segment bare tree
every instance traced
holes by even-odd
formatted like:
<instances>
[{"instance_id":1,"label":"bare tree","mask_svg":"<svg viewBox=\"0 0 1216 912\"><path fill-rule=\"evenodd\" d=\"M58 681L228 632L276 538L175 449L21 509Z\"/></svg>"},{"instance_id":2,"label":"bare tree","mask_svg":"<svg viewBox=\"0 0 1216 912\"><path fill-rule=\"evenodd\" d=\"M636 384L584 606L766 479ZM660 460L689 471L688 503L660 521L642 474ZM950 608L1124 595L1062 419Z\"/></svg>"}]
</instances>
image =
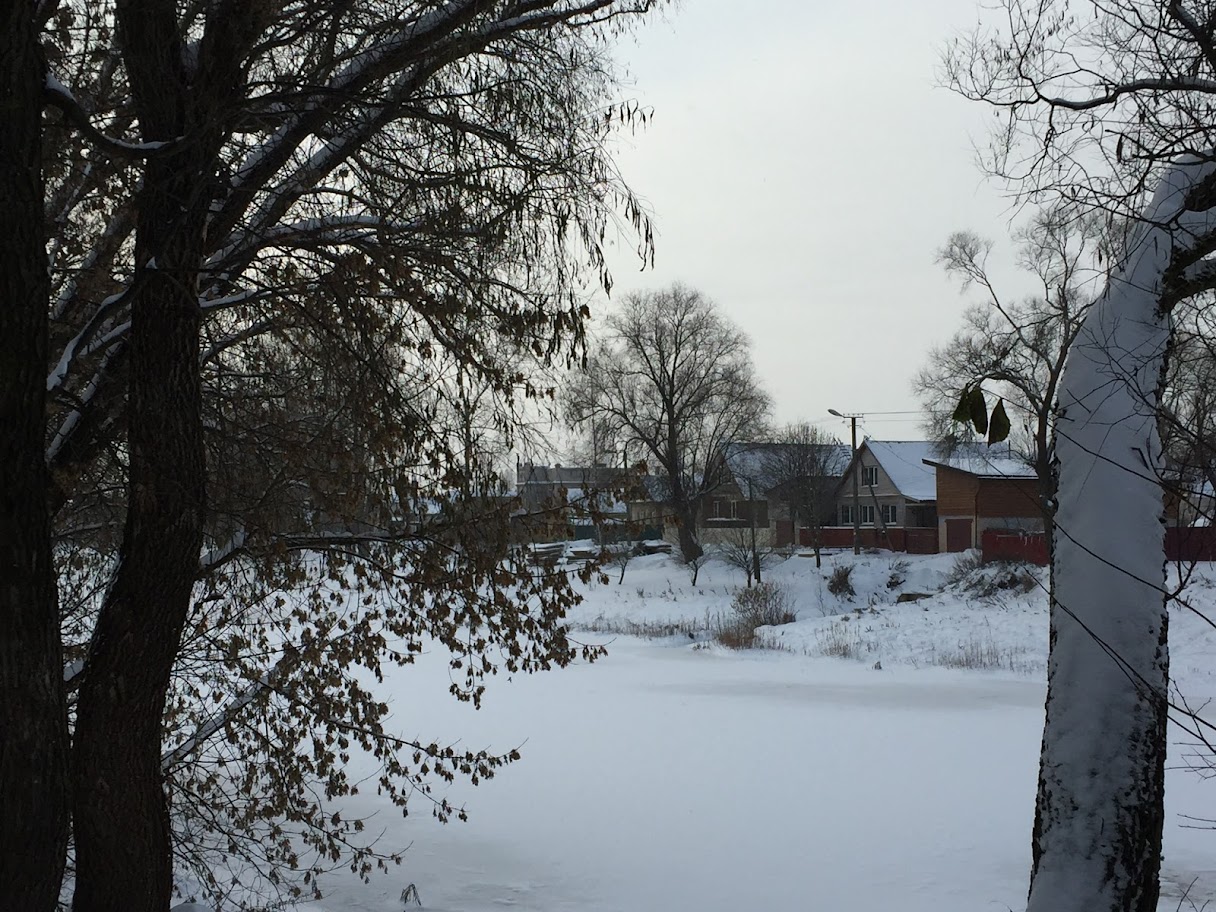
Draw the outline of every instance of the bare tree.
<instances>
[{"instance_id":1,"label":"bare tree","mask_svg":"<svg viewBox=\"0 0 1216 912\"><path fill-rule=\"evenodd\" d=\"M787 425L778 435L774 443L764 449L762 455L765 477L770 485L769 498L787 505L795 544L799 542L800 528L809 529L817 567L821 566L822 529L834 510L833 496L837 484L849 462L849 450L835 437L812 424L801 422Z\"/></svg>"},{"instance_id":2,"label":"bare tree","mask_svg":"<svg viewBox=\"0 0 1216 912\"><path fill-rule=\"evenodd\" d=\"M620 308L609 316L606 330L566 389L566 415L574 428L594 421L611 427L629 458L641 457L658 470L668 490L664 499L678 522L681 550L686 561L702 554L697 530L701 498L722 483L724 446L731 441L754 439L769 409L769 400L755 377L747 336L719 313L713 303L693 289L678 284L663 290L627 295Z\"/></svg>"},{"instance_id":3,"label":"bare tree","mask_svg":"<svg viewBox=\"0 0 1216 912\"><path fill-rule=\"evenodd\" d=\"M1167 615L1163 596L1162 451L1158 422L1168 364L1171 317L1178 305L1216 287L1210 256L1216 249L1216 177L1210 164L1216 136L1211 112L1216 90L1216 13L1209 4L1115 0L1075 14L1066 3L1005 0L1001 25L958 40L947 55L947 79L964 95L996 106L1006 113L983 162L990 172L1009 181L1025 200L1059 199L1131 226L1105 291L1086 315L1061 378L1054 434L1058 479L1052 575L1052 621L1047 708L1033 839L1029 909L1156 910L1159 894L1168 693Z\"/></svg>"},{"instance_id":4,"label":"bare tree","mask_svg":"<svg viewBox=\"0 0 1216 912\"><path fill-rule=\"evenodd\" d=\"M1055 487L1051 443L1052 416L1065 359L1094 297L1102 274L1100 263L1110 263L1111 253L1104 221L1091 213L1078 212L1074 207L1059 205L1036 212L1030 223L1016 233L1019 266L1034 275L1040 288L1035 295L1019 300L1006 300L990 277L986 263L993 243L967 231L954 234L938 253L937 261L967 289L976 287L985 299L965 311L963 325L948 342L929 351L927 366L915 377L914 386L928 415L928 431L948 446L960 427L949 420L965 390L983 387L1013 411L1014 442L1037 474L1047 533L1051 535L1051 509Z\"/></svg>"},{"instance_id":5,"label":"bare tree","mask_svg":"<svg viewBox=\"0 0 1216 912\"><path fill-rule=\"evenodd\" d=\"M608 557L607 563L619 569L618 585L623 584L627 567L637 552L635 542L625 541L607 545Z\"/></svg>"},{"instance_id":6,"label":"bare tree","mask_svg":"<svg viewBox=\"0 0 1216 912\"><path fill-rule=\"evenodd\" d=\"M771 543L758 537L754 520L746 525L738 525L722 530L714 547L717 556L729 566L740 571L745 575L746 586L750 588L754 579L758 584L762 582L761 574L763 569L771 565L775 553Z\"/></svg>"}]
</instances>

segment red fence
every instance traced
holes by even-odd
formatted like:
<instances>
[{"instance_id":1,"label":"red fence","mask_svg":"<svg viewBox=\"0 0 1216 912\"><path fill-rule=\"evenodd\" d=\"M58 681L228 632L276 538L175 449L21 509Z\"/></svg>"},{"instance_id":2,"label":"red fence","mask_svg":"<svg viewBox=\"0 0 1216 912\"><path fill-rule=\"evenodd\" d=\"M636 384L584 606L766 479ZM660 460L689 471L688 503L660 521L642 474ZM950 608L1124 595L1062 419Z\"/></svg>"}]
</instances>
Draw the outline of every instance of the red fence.
<instances>
[{"instance_id":1,"label":"red fence","mask_svg":"<svg viewBox=\"0 0 1216 912\"><path fill-rule=\"evenodd\" d=\"M1171 561L1216 561L1216 527L1166 527L1166 558Z\"/></svg>"},{"instance_id":2,"label":"red fence","mask_svg":"<svg viewBox=\"0 0 1216 912\"><path fill-rule=\"evenodd\" d=\"M1024 561L1044 566L1050 561L1045 536L1041 533L1022 533L989 529L982 533L982 553L984 562L999 560ZM1216 527L1166 527L1165 532L1165 558L1170 561L1216 561Z\"/></svg>"},{"instance_id":3,"label":"red fence","mask_svg":"<svg viewBox=\"0 0 1216 912\"><path fill-rule=\"evenodd\" d=\"M1042 566L1048 565L1050 558L1044 533L1024 533L993 529L986 529L981 536L982 562L1005 560L1031 563Z\"/></svg>"},{"instance_id":4,"label":"red fence","mask_svg":"<svg viewBox=\"0 0 1216 912\"><path fill-rule=\"evenodd\" d=\"M860 546L869 549L875 548L919 554L931 554L938 552L938 536L936 528L891 528L883 531L872 527L862 527L859 531ZM851 548L853 544L853 529L848 527L831 527L820 529L820 545L825 548ZM800 529L800 545L807 547L813 544L811 529Z\"/></svg>"}]
</instances>

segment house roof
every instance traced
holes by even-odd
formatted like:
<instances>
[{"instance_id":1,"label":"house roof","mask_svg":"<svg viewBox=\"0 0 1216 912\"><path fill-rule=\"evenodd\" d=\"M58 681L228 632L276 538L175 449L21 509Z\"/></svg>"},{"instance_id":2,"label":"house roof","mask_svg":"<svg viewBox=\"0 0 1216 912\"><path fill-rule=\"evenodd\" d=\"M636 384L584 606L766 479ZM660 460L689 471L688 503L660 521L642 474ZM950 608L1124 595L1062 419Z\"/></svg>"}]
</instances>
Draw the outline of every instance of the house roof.
<instances>
[{"instance_id":1,"label":"house roof","mask_svg":"<svg viewBox=\"0 0 1216 912\"><path fill-rule=\"evenodd\" d=\"M630 480L629 470L607 466L548 466L522 462L517 464L516 479L516 491L522 498L526 506L534 507L564 492L567 505L582 510L595 509L606 514L625 513L626 502L618 499L616 489Z\"/></svg>"},{"instance_id":2,"label":"house roof","mask_svg":"<svg viewBox=\"0 0 1216 912\"><path fill-rule=\"evenodd\" d=\"M671 498L671 486L666 476L652 474L641 477L641 484L650 502L657 503L667 503Z\"/></svg>"},{"instance_id":3,"label":"house roof","mask_svg":"<svg viewBox=\"0 0 1216 912\"><path fill-rule=\"evenodd\" d=\"M952 469L980 478L995 478L1032 479L1036 477L1036 471L1025 460L1017 457L1006 447L989 449L985 447L969 446L957 450L945 456L934 456L924 460L927 465Z\"/></svg>"},{"instance_id":4,"label":"house roof","mask_svg":"<svg viewBox=\"0 0 1216 912\"><path fill-rule=\"evenodd\" d=\"M762 492L766 492L777 486L782 480L779 476L781 471L782 455L803 445L791 443L730 443L725 450L725 461L728 469L741 491L746 492L749 483ZM822 465L828 470L824 477L833 478L844 475L850 460L849 446L834 444L812 444L822 450Z\"/></svg>"},{"instance_id":5,"label":"house roof","mask_svg":"<svg viewBox=\"0 0 1216 912\"><path fill-rule=\"evenodd\" d=\"M516 464L516 485L589 486L605 486L616 482L626 471L618 467L602 466L567 466L557 465L551 466L522 462Z\"/></svg>"},{"instance_id":6,"label":"house roof","mask_svg":"<svg viewBox=\"0 0 1216 912\"><path fill-rule=\"evenodd\" d=\"M566 500L568 505L587 510L594 510L607 515L627 513L627 503L615 497L613 493L605 490L593 490L589 491L582 488L571 487L566 489Z\"/></svg>"},{"instance_id":7,"label":"house roof","mask_svg":"<svg viewBox=\"0 0 1216 912\"><path fill-rule=\"evenodd\" d=\"M925 460L935 455L935 444L931 441L878 441L867 438L859 448L859 455L863 448L869 451L882 468L900 494L909 499L920 501L936 501L936 474L934 469L925 464Z\"/></svg>"}]
</instances>

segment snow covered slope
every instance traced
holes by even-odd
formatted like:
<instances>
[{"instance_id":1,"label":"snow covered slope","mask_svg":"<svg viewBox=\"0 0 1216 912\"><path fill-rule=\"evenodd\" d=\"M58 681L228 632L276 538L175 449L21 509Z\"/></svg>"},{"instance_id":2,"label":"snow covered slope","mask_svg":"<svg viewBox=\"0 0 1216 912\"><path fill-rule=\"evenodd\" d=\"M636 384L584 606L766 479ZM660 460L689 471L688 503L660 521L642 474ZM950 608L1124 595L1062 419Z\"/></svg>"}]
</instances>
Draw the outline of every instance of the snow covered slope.
<instances>
[{"instance_id":1,"label":"snow covered slope","mask_svg":"<svg viewBox=\"0 0 1216 912\"><path fill-rule=\"evenodd\" d=\"M860 912L955 912L1024 908L1042 714L1048 609L1038 578L977 571L948 586L955 558L863 555L852 570L852 600L828 592L827 575L853 555L834 556L819 570L809 557L793 557L766 573L795 599L798 622L761 631L780 650L733 651L706 643L701 632L706 614L726 611L742 576L711 561L693 587L684 568L663 555L639 559L628 565L624 583L592 587L572 618L579 639L611 643L605 660L556 672L492 682L482 712L450 700L446 656L436 648L388 680L402 733L502 750L521 745L523 759L476 788L458 781L446 793L469 811L469 822L438 826L421 800L407 819L377 801L373 788L344 805L343 814L364 814L385 848L410 845L402 866L366 885L341 870L322 883L326 896L314 909L401 912L401 891L414 884L426 909L436 912L485 912L507 908L545 912L713 912L833 910ZM1184 814L1216 818L1216 786L1185 768L1197 755L1174 730L1168 786L1163 910L1199 908L1216 897L1216 831L1188 828ZM1216 695L1216 630L1180 606L1172 612L1176 680L1189 699L1201 702ZM1196 605L1216 612L1216 572L1203 565L1188 592ZM674 636L646 640L606 631L630 626L683 628ZM989 648L999 661L961 668L949 658ZM842 660L821 653L844 630L857 651ZM896 603L907 592L935 593L921 601Z\"/></svg>"}]
</instances>

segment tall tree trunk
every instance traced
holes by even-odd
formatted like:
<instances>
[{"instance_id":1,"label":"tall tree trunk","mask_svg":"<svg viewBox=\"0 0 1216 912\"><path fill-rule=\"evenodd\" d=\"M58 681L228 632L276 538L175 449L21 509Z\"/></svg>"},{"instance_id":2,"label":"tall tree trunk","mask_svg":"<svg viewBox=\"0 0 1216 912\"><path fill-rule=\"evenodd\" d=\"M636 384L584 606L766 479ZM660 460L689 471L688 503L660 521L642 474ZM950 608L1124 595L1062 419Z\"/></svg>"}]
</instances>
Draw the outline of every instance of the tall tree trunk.
<instances>
[{"instance_id":1,"label":"tall tree trunk","mask_svg":"<svg viewBox=\"0 0 1216 912\"><path fill-rule=\"evenodd\" d=\"M701 557L703 552L696 535L697 511L696 498L690 498L679 474L676 443L673 439L669 442L668 457L662 464L668 475L670 503L677 522L677 533L683 559L687 562Z\"/></svg>"},{"instance_id":2,"label":"tall tree trunk","mask_svg":"<svg viewBox=\"0 0 1216 912\"><path fill-rule=\"evenodd\" d=\"M761 569L761 562L758 547L758 543L757 524L755 514L756 510L755 501L751 500L751 493L749 489L750 538L751 558L753 566L752 574L755 578L757 585L762 584Z\"/></svg>"},{"instance_id":3,"label":"tall tree trunk","mask_svg":"<svg viewBox=\"0 0 1216 912\"><path fill-rule=\"evenodd\" d=\"M1051 553L1054 539L1054 514L1051 506L1055 502L1057 487L1056 473L1054 469L1050 440L1050 429L1045 423L1036 430L1035 444L1036 452L1034 467L1038 481L1039 493L1039 504L1042 511L1044 526L1044 535L1048 553Z\"/></svg>"},{"instance_id":4,"label":"tall tree trunk","mask_svg":"<svg viewBox=\"0 0 1216 912\"><path fill-rule=\"evenodd\" d=\"M696 510L680 503L676 508L679 542L683 559L689 561L694 560L702 556L703 550L696 537Z\"/></svg>"},{"instance_id":5,"label":"tall tree trunk","mask_svg":"<svg viewBox=\"0 0 1216 912\"><path fill-rule=\"evenodd\" d=\"M41 115L44 74L31 4L9 0L0 11L0 213L0 693L0 910L52 910L58 900L67 843L67 728L55 576L52 562L47 470L44 453L49 278L44 236Z\"/></svg>"},{"instance_id":6,"label":"tall tree trunk","mask_svg":"<svg viewBox=\"0 0 1216 912\"><path fill-rule=\"evenodd\" d=\"M128 397L129 453L128 505L118 565L94 631L78 705L73 768L77 912L164 912L172 897L172 864L168 810L161 769L162 723L167 688L189 606L201 548L205 503L205 469L198 351L200 319L197 286L208 201L207 189L218 142L214 119L200 99L209 85L211 24L203 41L201 77L186 74L174 3L169 0L127 0L117 5L123 48L144 140L171 142L185 136L171 151L151 157L145 164L138 209L134 276L131 293L131 332Z\"/></svg>"},{"instance_id":7,"label":"tall tree trunk","mask_svg":"<svg viewBox=\"0 0 1216 912\"><path fill-rule=\"evenodd\" d=\"M1162 457L1155 415L1169 338L1167 319L1158 309L1164 274L1177 238L1156 226L1170 224L1183 207L1183 196L1203 172L1180 165L1164 179L1127 260L1089 313L1072 350L1060 387L1055 443L1059 476L1052 572L1051 646L1046 714L1032 851L1033 864L1028 912L1062 912L1066 910L1155 912L1159 893L1168 676L1167 615L1163 599L1164 569L1163 495L1159 479Z\"/></svg>"},{"instance_id":8,"label":"tall tree trunk","mask_svg":"<svg viewBox=\"0 0 1216 912\"><path fill-rule=\"evenodd\" d=\"M74 908L79 912L164 912L171 896L171 860L167 806L161 774L162 719L168 682L188 610L202 542L205 472L198 366L199 313L194 275L198 261L187 253L200 232L182 229L177 192L190 192L150 166L141 221L136 290L132 306L131 365L129 395L129 503L117 571L102 608L92 640L78 706L74 759L75 825L77 880ZM154 238L172 239L168 244L152 244Z\"/></svg>"}]
</instances>

